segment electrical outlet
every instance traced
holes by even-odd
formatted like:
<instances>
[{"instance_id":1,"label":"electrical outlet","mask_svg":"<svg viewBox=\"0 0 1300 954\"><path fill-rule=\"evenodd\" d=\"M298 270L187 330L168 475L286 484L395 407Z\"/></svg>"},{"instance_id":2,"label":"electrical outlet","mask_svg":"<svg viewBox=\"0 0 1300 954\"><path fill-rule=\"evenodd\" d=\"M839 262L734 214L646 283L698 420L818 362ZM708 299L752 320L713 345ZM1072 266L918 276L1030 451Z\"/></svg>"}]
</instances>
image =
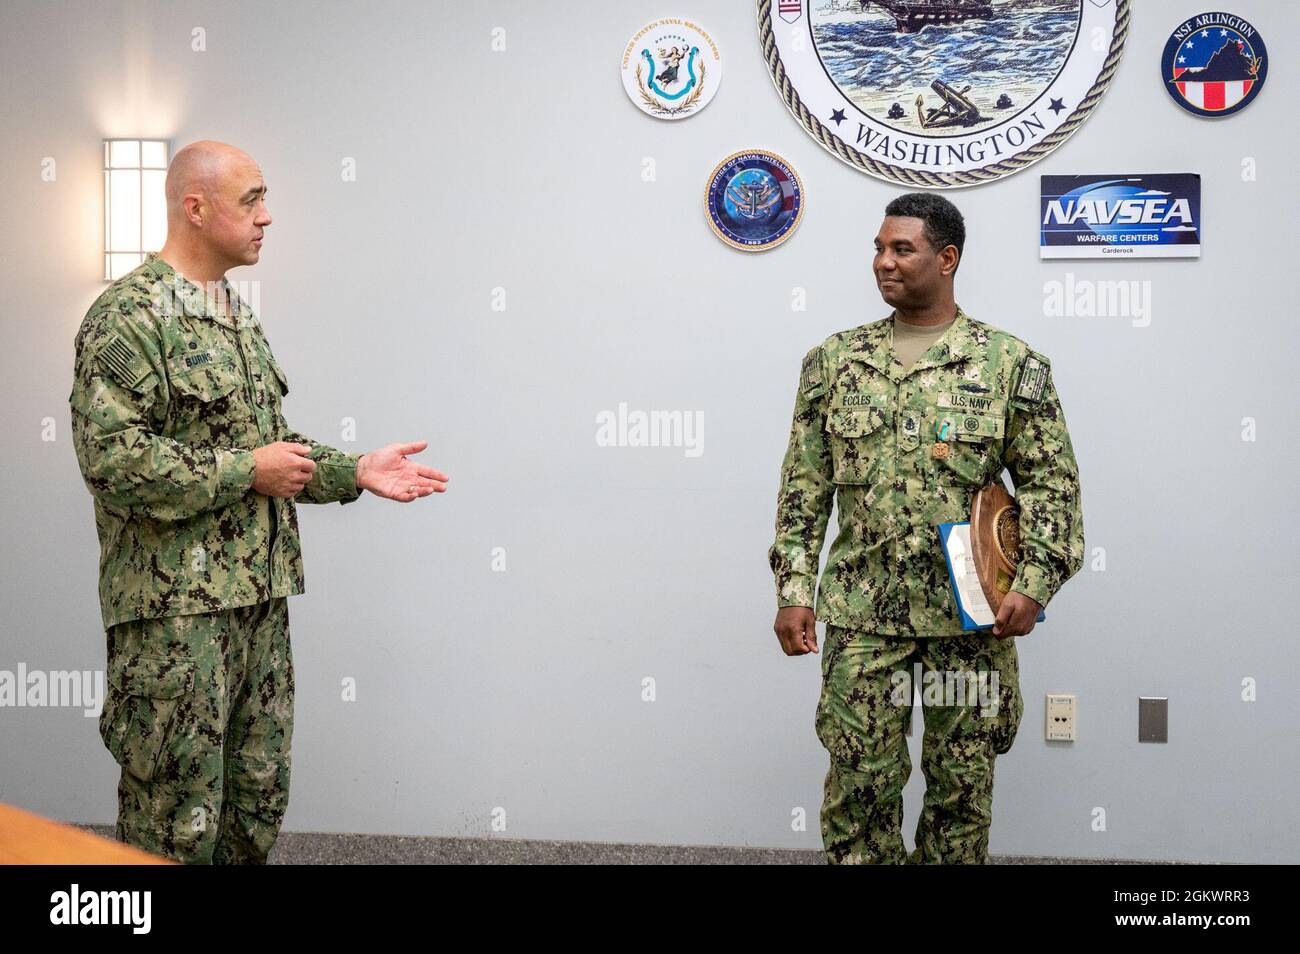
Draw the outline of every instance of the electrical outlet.
<instances>
[{"instance_id":1,"label":"electrical outlet","mask_svg":"<svg viewBox=\"0 0 1300 954\"><path fill-rule=\"evenodd\" d=\"M1046 698L1046 739L1050 741L1074 741L1076 737L1076 697L1072 694L1048 694Z\"/></svg>"}]
</instances>

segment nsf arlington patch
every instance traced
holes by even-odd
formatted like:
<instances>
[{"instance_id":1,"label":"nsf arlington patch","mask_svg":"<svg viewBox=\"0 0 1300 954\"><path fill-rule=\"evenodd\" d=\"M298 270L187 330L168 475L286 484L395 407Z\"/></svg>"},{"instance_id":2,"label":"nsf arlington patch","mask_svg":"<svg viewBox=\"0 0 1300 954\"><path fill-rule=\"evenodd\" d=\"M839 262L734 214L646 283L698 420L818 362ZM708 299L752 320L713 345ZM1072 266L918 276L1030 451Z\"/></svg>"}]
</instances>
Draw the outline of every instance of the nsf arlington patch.
<instances>
[{"instance_id":1,"label":"nsf arlington patch","mask_svg":"<svg viewBox=\"0 0 1300 954\"><path fill-rule=\"evenodd\" d=\"M1204 117L1228 116L1245 108L1260 93L1267 74L1267 52L1261 35L1247 21L1235 15L1221 12L1210 12L1193 17L1177 27L1167 41L1162 58L1161 71L1165 88L1176 103L1188 112Z\"/></svg>"},{"instance_id":2,"label":"nsf arlington patch","mask_svg":"<svg viewBox=\"0 0 1300 954\"><path fill-rule=\"evenodd\" d=\"M751 150L733 154L718 164L712 172L705 191L705 210L714 233L732 247L748 251L761 251L775 247L790 237L800 220L803 209L803 191L800 178L790 165L777 154L762 150Z\"/></svg>"},{"instance_id":3,"label":"nsf arlington patch","mask_svg":"<svg viewBox=\"0 0 1300 954\"><path fill-rule=\"evenodd\" d=\"M622 61L622 77L625 90L634 104L645 113L660 119L677 120L693 115L703 109L715 95L722 77L722 63L718 46L703 28L689 20L666 18L647 24L636 32L625 49Z\"/></svg>"},{"instance_id":4,"label":"nsf arlington patch","mask_svg":"<svg viewBox=\"0 0 1300 954\"><path fill-rule=\"evenodd\" d=\"M779 94L796 119L823 147L852 167L885 180L921 187L963 187L999 179L1044 158L1079 128L1103 96L1118 65L1130 22L1129 0L757 0L761 49Z\"/></svg>"}]
</instances>

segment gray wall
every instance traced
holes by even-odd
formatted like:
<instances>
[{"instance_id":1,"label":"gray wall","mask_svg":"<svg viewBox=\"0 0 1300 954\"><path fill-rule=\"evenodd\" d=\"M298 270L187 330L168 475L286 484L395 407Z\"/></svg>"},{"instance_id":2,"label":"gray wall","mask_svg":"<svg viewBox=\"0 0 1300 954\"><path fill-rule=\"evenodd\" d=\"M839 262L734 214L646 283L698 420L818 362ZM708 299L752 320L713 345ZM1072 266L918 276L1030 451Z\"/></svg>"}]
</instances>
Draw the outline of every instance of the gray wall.
<instances>
[{"instance_id":1,"label":"gray wall","mask_svg":"<svg viewBox=\"0 0 1300 954\"><path fill-rule=\"evenodd\" d=\"M815 847L825 754L812 731L821 657L785 658L770 631L775 605L765 554L801 355L827 334L886 315L869 275L869 243L894 188L846 168L807 137L779 101L760 57L752 3L699 0L679 8L709 27L726 57L723 87L705 113L674 125L647 119L628 102L615 73L623 45L641 23L673 11L633 2L535 3L9 3L0 12L4 433L1 669L102 669L93 518L67 435L73 333L100 290L101 138L133 135L230 140L262 163L274 218L260 265L229 277L260 280L263 325L291 379L288 420L320 440L338 442L341 418L357 419L357 450L417 436L431 441L425 458L454 475L450 493L405 507L370 497L351 507L301 508L309 592L291 601L298 687L292 798L285 829L451 835L489 835L492 809L506 808L509 837ZM1019 643L1027 708L1017 746L998 761L993 852L1274 862L1300 860L1291 802L1298 778L1294 561L1283 531L1298 518L1292 228L1296 219L1295 5L1234 0L1271 43L1270 85L1247 111L1223 122L1198 121L1174 108L1156 79L1160 51L1175 20L1207 8L1202 0L1140 4L1113 90L1076 137L1027 173L954 194L971 230L957 295L969 313L1014 332L1051 357L1082 470L1089 565L1051 603L1047 621ZM1039 173L1198 171L1204 178L1205 255L1198 261L1040 263L1034 243ZM72 709L0 708L0 800L73 821L112 821L116 772L91 720ZM708 171L727 153L753 145L778 150L803 174L809 205L798 234L775 252L746 256L716 241L699 204ZM704 450L597 447L595 415L618 406L704 412ZM1045 317L1044 284L1066 276L1150 281L1152 319ZM1078 693L1081 738L1067 746L1043 742L1043 695ZM1170 696L1170 743L1137 744L1137 696ZM915 737L904 828L909 846L923 788ZM357 158L358 181L340 181L342 157ZM193 27L207 29L207 53L190 51ZM345 677L358 680L358 702L339 701ZM1258 182L1241 181L1244 156L1258 161ZM791 310L793 287L807 288L808 311ZM57 159L57 182L40 181L45 156ZM642 158L657 160L658 181L641 181ZM1258 441L1242 441L1242 418L1258 420ZM657 680L657 702L640 701L645 676ZM1258 680L1258 702L1240 700L1246 677ZM506 29L507 52L490 51L494 27ZM793 808L807 809L808 831L792 831ZM494 547L506 548L507 572L492 572ZM1106 809L1107 831L1091 830L1094 808ZM40 439L45 417L56 419L56 441ZM506 288L506 311L491 309L495 287Z\"/></svg>"}]
</instances>

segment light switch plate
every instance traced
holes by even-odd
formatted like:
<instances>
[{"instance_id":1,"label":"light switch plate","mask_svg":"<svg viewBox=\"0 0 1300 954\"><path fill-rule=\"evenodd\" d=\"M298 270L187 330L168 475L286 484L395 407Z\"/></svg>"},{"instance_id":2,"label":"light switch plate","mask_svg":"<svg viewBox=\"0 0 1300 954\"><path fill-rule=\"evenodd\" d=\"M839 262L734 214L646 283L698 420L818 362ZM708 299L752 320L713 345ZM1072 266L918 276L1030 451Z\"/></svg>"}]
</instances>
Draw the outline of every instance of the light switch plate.
<instances>
[{"instance_id":1,"label":"light switch plate","mask_svg":"<svg viewBox=\"0 0 1300 954\"><path fill-rule=\"evenodd\" d=\"M1168 742L1168 697L1139 697L1139 742Z\"/></svg>"}]
</instances>

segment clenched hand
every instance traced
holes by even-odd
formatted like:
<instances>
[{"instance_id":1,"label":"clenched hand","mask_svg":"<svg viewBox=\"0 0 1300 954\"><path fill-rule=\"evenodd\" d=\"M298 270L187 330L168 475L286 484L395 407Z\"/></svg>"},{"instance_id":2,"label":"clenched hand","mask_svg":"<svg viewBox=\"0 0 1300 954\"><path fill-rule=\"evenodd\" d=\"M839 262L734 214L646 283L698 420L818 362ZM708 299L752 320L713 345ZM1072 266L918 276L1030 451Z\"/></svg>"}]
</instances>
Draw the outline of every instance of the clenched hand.
<instances>
[{"instance_id":1,"label":"clenched hand","mask_svg":"<svg viewBox=\"0 0 1300 954\"><path fill-rule=\"evenodd\" d=\"M818 652L814 610L809 607L792 606L780 608L773 628L785 654L792 656Z\"/></svg>"},{"instance_id":2,"label":"clenched hand","mask_svg":"<svg viewBox=\"0 0 1300 954\"><path fill-rule=\"evenodd\" d=\"M1034 629L1041 605L1031 598L1017 590L1006 593L999 609L992 631L996 638L1003 639L1026 635Z\"/></svg>"},{"instance_id":3,"label":"clenched hand","mask_svg":"<svg viewBox=\"0 0 1300 954\"><path fill-rule=\"evenodd\" d=\"M262 495L277 497L293 497L303 489L311 479L317 464L306 456L311 450L310 446L286 442L277 442L253 449L254 461L254 476L252 489Z\"/></svg>"}]
</instances>

